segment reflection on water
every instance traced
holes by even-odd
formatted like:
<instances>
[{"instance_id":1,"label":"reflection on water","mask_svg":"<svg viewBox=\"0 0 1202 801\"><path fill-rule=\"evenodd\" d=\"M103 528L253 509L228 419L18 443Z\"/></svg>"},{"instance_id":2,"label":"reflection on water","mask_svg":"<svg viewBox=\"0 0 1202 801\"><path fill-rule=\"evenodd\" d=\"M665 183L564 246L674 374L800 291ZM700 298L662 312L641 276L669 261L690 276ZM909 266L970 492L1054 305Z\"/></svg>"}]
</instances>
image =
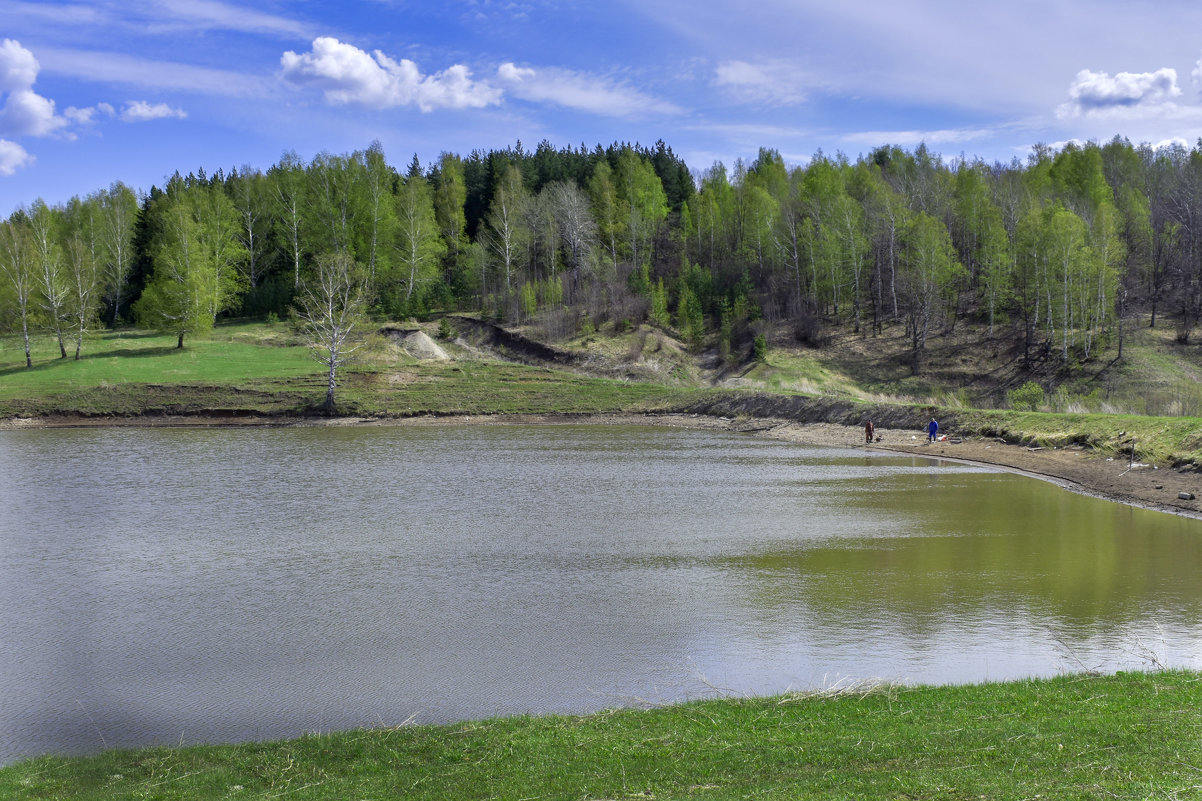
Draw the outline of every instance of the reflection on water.
<instances>
[{"instance_id":1,"label":"reflection on water","mask_svg":"<svg viewBox=\"0 0 1202 801\"><path fill-rule=\"evenodd\" d=\"M1161 663L1200 667L1202 523L1086 498L1031 479L925 459L808 448L723 434L640 428L530 427L0 432L0 762L44 751L86 751L108 746L282 737L308 731L528 712L583 711L620 704L698 697L717 687L760 694L862 676L925 682L967 682L1091 668L1107 670Z\"/></svg>"}]
</instances>

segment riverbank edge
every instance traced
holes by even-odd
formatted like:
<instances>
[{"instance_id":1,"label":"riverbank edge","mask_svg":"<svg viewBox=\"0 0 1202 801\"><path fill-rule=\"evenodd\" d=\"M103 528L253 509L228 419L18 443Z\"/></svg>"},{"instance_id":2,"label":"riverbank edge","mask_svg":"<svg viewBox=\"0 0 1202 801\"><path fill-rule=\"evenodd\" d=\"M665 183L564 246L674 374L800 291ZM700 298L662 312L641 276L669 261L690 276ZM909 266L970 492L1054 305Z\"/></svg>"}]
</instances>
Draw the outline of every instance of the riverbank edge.
<instances>
[{"instance_id":1,"label":"riverbank edge","mask_svg":"<svg viewBox=\"0 0 1202 801\"><path fill-rule=\"evenodd\" d=\"M878 412L874 443L866 444L862 427L841 422L849 414L866 418L864 408L836 401L812 402L783 416L754 413L758 410L748 403L732 404L724 398L691 403L681 409L582 413L464 414L425 414L410 416L328 416L213 412L119 416L66 414L0 419L0 430L122 428L194 428L477 425L535 424L646 425L739 433L806 445L898 453L1000 469L1049 482L1072 492L1150 510L1202 520L1202 503L1194 497L1202 494L1202 480L1196 470L1132 462L1098 454L1081 445L1041 447L1023 440L1011 442L1000 436L955 435L955 416L949 417L942 430L954 432L947 440L928 445L924 434L925 410L903 407Z\"/></svg>"},{"instance_id":2,"label":"riverbank edge","mask_svg":"<svg viewBox=\"0 0 1202 801\"><path fill-rule=\"evenodd\" d=\"M574 715L527 715L443 724L413 724L307 735L280 741L113 749L86 756L40 756L0 767L0 796L13 799L68 798L78 801L155 798L161 801L286 797L300 801L400 797L416 799L529 798L976 798L1193 797L1200 788L1193 755L1201 728L1202 672L1181 670L1138 670L1105 675L1087 673L943 686L858 682L772 696L722 697Z\"/></svg>"}]
</instances>

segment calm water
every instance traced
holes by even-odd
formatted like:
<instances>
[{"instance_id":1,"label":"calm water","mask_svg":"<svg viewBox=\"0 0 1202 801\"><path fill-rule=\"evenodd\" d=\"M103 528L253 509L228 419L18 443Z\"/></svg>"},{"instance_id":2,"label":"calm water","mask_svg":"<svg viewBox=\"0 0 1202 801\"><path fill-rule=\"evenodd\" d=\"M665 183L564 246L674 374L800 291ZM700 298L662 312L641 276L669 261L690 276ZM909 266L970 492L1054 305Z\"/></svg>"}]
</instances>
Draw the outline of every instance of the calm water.
<instances>
[{"instance_id":1,"label":"calm water","mask_svg":"<svg viewBox=\"0 0 1202 801\"><path fill-rule=\"evenodd\" d=\"M0 763L36 753L93 751L108 746L272 738L351 727L596 708L699 697L715 692L768 693L868 677L938 683L1166 665L1202 667L1202 523L1085 498L1035 480L943 462L806 447L723 434L663 429L535 426L260 430L0 431Z\"/></svg>"}]
</instances>

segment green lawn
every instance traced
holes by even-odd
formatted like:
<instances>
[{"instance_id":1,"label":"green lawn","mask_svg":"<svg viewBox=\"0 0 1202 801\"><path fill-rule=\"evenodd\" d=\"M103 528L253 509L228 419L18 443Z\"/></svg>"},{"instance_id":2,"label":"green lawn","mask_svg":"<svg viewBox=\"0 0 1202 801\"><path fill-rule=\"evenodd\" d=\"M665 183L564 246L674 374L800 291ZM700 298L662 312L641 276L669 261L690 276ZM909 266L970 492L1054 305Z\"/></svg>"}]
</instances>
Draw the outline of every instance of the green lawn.
<instances>
[{"instance_id":1,"label":"green lawn","mask_svg":"<svg viewBox=\"0 0 1202 801\"><path fill-rule=\"evenodd\" d=\"M0 769L0 798L85 801L251 799L310 801L370 799L853 799L1202 799L1202 674L1175 671L1061 678L966 686L904 688L892 687L834 695L705 701L648 710L620 710L579 717L528 717L309 736L288 742L116 751L80 758L42 757Z\"/></svg>"},{"instance_id":2,"label":"green lawn","mask_svg":"<svg viewBox=\"0 0 1202 801\"><path fill-rule=\"evenodd\" d=\"M33 368L26 368L21 343L14 336L0 340L0 417L64 414L103 415L238 413L271 415L311 413L324 399L326 384L324 369L286 326L243 323L218 326L208 339L186 339L185 348L177 350L175 337L139 332L107 332L86 341L82 360L62 359L49 337L38 337ZM564 371L492 361L419 362L378 341L372 341L360 362L340 371L336 399L339 413L353 415L406 416L429 414L597 413L630 410L679 394L656 384L602 379Z\"/></svg>"},{"instance_id":3,"label":"green lawn","mask_svg":"<svg viewBox=\"0 0 1202 801\"><path fill-rule=\"evenodd\" d=\"M271 345L272 337L263 335L263 327L245 324L219 327L211 339L187 339L183 349L176 349L176 337L142 332L108 332L86 340L80 361L59 358L57 346L46 336L37 338L33 355L34 367L26 368L22 343L15 337L0 339L0 399L50 395L129 383L232 384L319 374L320 368L305 348L297 344Z\"/></svg>"}]
</instances>

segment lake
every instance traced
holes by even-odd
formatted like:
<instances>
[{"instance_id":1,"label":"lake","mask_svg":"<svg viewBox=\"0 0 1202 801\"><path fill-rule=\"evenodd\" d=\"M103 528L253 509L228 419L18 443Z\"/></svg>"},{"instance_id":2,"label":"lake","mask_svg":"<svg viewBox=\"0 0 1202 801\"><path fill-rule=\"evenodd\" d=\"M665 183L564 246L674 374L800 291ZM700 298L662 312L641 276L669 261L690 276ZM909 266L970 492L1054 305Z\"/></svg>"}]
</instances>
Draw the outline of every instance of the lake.
<instances>
[{"instance_id":1,"label":"lake","mask_svg":"<svg viewBox=\"0 0 1202 801\"><path fill-rule=\"evenodd\" d=\"M0 764L33 754L93 752L108 747L278 738L339 729L669 702L721 694L767 694L872 678L918 683L959 683L1071 672L1168 666L1202 668L1202 522L1100 501L1022 476L925 458L801 446L733 434L647 427L469 425L270 429L136 429L0 431Z\"/></svg>"}]
</instances>

